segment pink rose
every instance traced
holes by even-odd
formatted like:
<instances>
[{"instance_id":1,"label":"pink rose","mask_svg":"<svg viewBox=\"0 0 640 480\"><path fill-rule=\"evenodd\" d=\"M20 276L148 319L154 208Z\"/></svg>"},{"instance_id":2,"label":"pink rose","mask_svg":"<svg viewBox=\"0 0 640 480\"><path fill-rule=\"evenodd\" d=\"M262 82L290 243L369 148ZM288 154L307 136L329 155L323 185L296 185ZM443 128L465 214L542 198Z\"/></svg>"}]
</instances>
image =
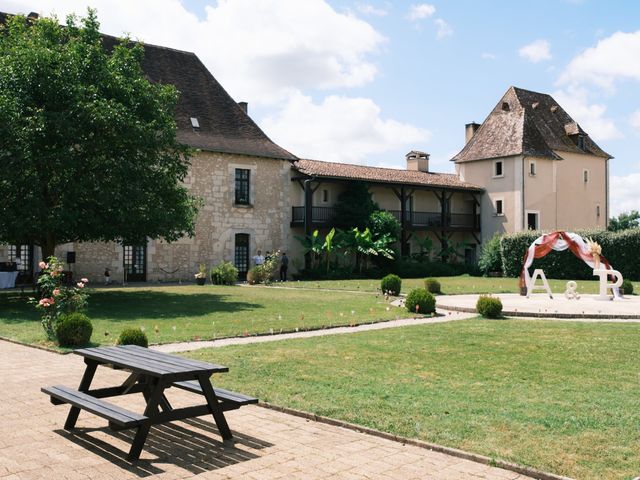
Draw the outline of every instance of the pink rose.
<instances>
[{"instance_id":1,"label":"pink rose","mask_svg":"<svg viewBox=\"0 0 640 480\"><path fill-rule=\"evenodd\" d=\"M51 276L54 277L58 276L59 274L59 272L55 270L51 272Z\"/></svg>"},{"instance_id":2,"label":"pink rose","mask_svg":"<svg viewBox=\"0 0 640 480\"><path fill-rule=\"evenodd\" d=\"M55 302L53 298L44 298L39 301L39 305L40 305L46 308L54 304Z\"/></svg>"},{"instance_id":3,"label":"pink rose","mask_svg":"<svg viewBox=\"0 0 640 480\"><path fill-rule=\"evenodd\" d=\"M57 296L60 295L60 290L58 289L54 289L53 292L53 296Z\"/></svg>"},{"instance_id":4,"label":"pink rose","mask_svg":"<svg viewBox=\"0 0 640 480\"><path fill-rule=\"evenodd\" d=\"M89 281L87 278L83 278L82 277L81 282L86 283L90 282Z\"/></svg>"},{"instance_id":5,"label":"pink rose","mask_svg":"<svg viewBox=\"0 0 640 480\"><path fill-rule=\"evenodd\" d=\"M42 269L47 269L48 267L48 266L44 261L40 261L42 262L39 262L39 268Z\"/></svg>"},{"instance_id":6,"label":"pink rose","mask_svg":"<svg viewBox=\"0 0 640 480\"><path fill-rule=\"evenodd\" d=\"M84 288L85 285L83 284L85 283L79 282L76 284L78 288Z\"/></svg>"}]
</instances>

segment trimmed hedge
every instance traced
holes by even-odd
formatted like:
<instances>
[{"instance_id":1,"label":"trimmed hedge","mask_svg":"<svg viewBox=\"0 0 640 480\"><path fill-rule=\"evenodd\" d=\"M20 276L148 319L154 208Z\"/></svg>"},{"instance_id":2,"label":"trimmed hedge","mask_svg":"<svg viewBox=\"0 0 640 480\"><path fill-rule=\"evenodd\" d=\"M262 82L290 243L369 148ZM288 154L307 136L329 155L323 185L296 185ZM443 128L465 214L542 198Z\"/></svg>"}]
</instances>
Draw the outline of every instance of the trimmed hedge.
<instances>
[{"instance_id":1,"label":"trimmed hedge","mask_svg":"<svg viewBox=\"0 0 640 480\"><path fill-rule=\"evenodd\" d=\"M425 289L430 293L435 294L441 294L441 285L439 281L433 278L429 278L424 281L425 285Z\"/></svg>"},{"instance_id":2,"label":"trimmed hedge","mask_svg":"<svg viewBox=\"0 0 640 480\"><path fill-rule=\"evenodd\" d=\"M81 313L75 313L65 314L61 315L56 324L56 335L59 345L65 347L75 347L84 346L89 343L93 330L91 322L87 316Z\"/></svg>"},{"instance_id":3,"label":"trimmed hedge","mask_svg":"<svg viewBox=\"0 0 640 480\"><path fill-rule=\"evenodd\" d=\"M434 313L435 309L436 301L433 295L422 288L415 288L407 296L405 302L405 306L409 312L414 313L425 314Z\"/></svg>"},{"instance_id":4,"label":"trimmed hedge","mask_svg":"<svg viewBox=\"0 0 640 480\"><path fill-rule=\"evenodd\" d=\"M476 309L479 314L486 318L496 319L500 317L502 313L503 306L501 301L499 298L488 295L481 295L478 299L476 305Z\"/></svg>"},{"instance_id":5,"label":"trimmed hedge","mask_svg":"<svg viewBox=\"0 0 640 480\"><path fill-rule=\"evenodd\" d=\"M590 238L602 246L602 252L613 268L621 272L624 278L635 281L640 280L640 228L616 232L612 232L600 230L575 230L574 232L586 239ZM544 258L535 260L531 268L539 268L543 269L547 278L566 279L594 279L592 272L583 261L579 259L569 251L560 252L552 251ZM502 269L506 277L516 277L520 275L526 251L533 241L540 236L541 232L528 231L502 236L500 243Z\"/></svg>"},{"instance_id":6,"label":"trimmed hedge","mask_svg":"<svg viewBox=\"0 0 640 480\"><path fill-rule=\"evenodd\" d=\"M143 347L148 347L148 338L144 332L137 328L125 328L121 333L117 341L117 345L135 345Z\"/></svg>"},{"instance_id":7,"label":"trimmed hedge","mask_svg":"<svg viewBox=\"0 0 640 480\"><path fill-rule=\"evenodd\" d=\"M401 288L402 281L401 278L394 274L390 274L381 279L381 288L382 292L395 296L399 295Z\"/></svg>"}]
</instances>

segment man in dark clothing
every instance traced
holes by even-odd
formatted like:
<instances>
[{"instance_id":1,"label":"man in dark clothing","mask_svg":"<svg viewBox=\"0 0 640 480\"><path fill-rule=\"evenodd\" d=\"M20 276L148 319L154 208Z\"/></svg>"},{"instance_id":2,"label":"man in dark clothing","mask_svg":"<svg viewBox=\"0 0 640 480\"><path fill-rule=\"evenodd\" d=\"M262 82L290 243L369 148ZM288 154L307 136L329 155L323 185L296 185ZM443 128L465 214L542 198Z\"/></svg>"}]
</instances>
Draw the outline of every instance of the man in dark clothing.
<instances>
[{"instance_id":1,"label":"man in dark clothing","mask_svg":"<svg viewBox=\"0 0 640 480\"><path fill-rule=\"evenodd\" d=\"M287 281L287 272L289 260L286 254L286 253L283 252L281 259L280 274L280 281L284 282Z\"/></svg>"}]
</instances>

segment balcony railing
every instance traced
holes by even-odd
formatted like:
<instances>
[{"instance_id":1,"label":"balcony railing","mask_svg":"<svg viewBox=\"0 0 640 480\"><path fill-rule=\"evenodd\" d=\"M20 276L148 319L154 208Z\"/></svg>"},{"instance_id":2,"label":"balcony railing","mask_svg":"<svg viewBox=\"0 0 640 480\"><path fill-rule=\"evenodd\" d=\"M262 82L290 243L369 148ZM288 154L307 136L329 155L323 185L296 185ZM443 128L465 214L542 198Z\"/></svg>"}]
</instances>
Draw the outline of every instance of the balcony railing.
<instances>
[{"instance_id":1,"label":"balcony railing","mask_svg":"<svg viewBox=\"0 0 640 480\"><path fill-rule=\"evenodd\" d=\"M443 228L441 212L424 212L414 211L412 212L406 212L405 219L408 225L417 228ZM480 216L472 214L464 214L452 213L444 217L444 228L458 228L479 230L480 224ZM312 225L320 226L325 225L330 225L335 213L336 209L332 207L318 207L314 206L312 209ZM292 226L304 226L305 206L294 206L292 209ZM387 210L399 221L401 221L401 210Z\"/></svg>"}]
</instances>

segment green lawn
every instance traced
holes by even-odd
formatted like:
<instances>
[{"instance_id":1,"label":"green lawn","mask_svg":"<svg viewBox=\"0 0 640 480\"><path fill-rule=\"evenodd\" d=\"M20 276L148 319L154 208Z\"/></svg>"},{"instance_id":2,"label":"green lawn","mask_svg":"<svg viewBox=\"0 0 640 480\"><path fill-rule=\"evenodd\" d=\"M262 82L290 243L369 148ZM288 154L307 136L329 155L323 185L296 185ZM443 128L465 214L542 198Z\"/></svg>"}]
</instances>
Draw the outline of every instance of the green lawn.
<instances>
[{"instance_id":1,"label":"green lawn","mask_svg":"<svg viewBox=\"0 0 640 480\"><path fill-rule=\"evenodd\" d=\"M598 324L516 320L494 321L471 320L450 323L317 338L194 351L186 355L230 366L230 373L215 377L215 382L221 386L257 396L265 401L348 421L389 432L459 448L582 479L613 479L632 478L640 472L640 324Z\"/></svg>"},{"instance_id":2,"label":"green lawn","mask_svg":"<svg viewBox=\"0 0 640 480\"><path fill-rule=\"evenodd\" d=\"M391 306L380 296L339 292L325 293L306 290L275 290L266 288L199 286L97 289L90 294L88 313L94 325L92 340L95 344L111 344L124 327L144 328L152 344L199 339L210 339L228 336L246 335L340 325L357 324L405 317L406 311ZM34 307L26 303L26 297L22 297L16 292L1 292L0 297L0 336L30 343L45 344L45 337Z\"/></svg>"},{"instance_id":3,"label":"green lawn","mask_svg":"<svg viewBox=\"0 0 640 480\"><path fill-rule=\"evenodd\" d=\"M451 295L460 294L490 293L494 294L501 293L519 293L518 278L504 278L474 277L466 275L452 277L435 277L441 284L443 293ZM348 290L374 292L380 289L380 280L374 279L360 279L358 280L335 280L313 281L292 281L274 285L310 289ZM598 282L593 280L577 280L579 293L598 293ZM402 286L402 293L408 293L412 288L424 287L424 278L418 279L403 279ZM565 291L567 280L559 280L549 279L550 286L552 291L560 293ZM635 291L640 291L640 282L634 282Z\"/></svg>"}]
</instances>

